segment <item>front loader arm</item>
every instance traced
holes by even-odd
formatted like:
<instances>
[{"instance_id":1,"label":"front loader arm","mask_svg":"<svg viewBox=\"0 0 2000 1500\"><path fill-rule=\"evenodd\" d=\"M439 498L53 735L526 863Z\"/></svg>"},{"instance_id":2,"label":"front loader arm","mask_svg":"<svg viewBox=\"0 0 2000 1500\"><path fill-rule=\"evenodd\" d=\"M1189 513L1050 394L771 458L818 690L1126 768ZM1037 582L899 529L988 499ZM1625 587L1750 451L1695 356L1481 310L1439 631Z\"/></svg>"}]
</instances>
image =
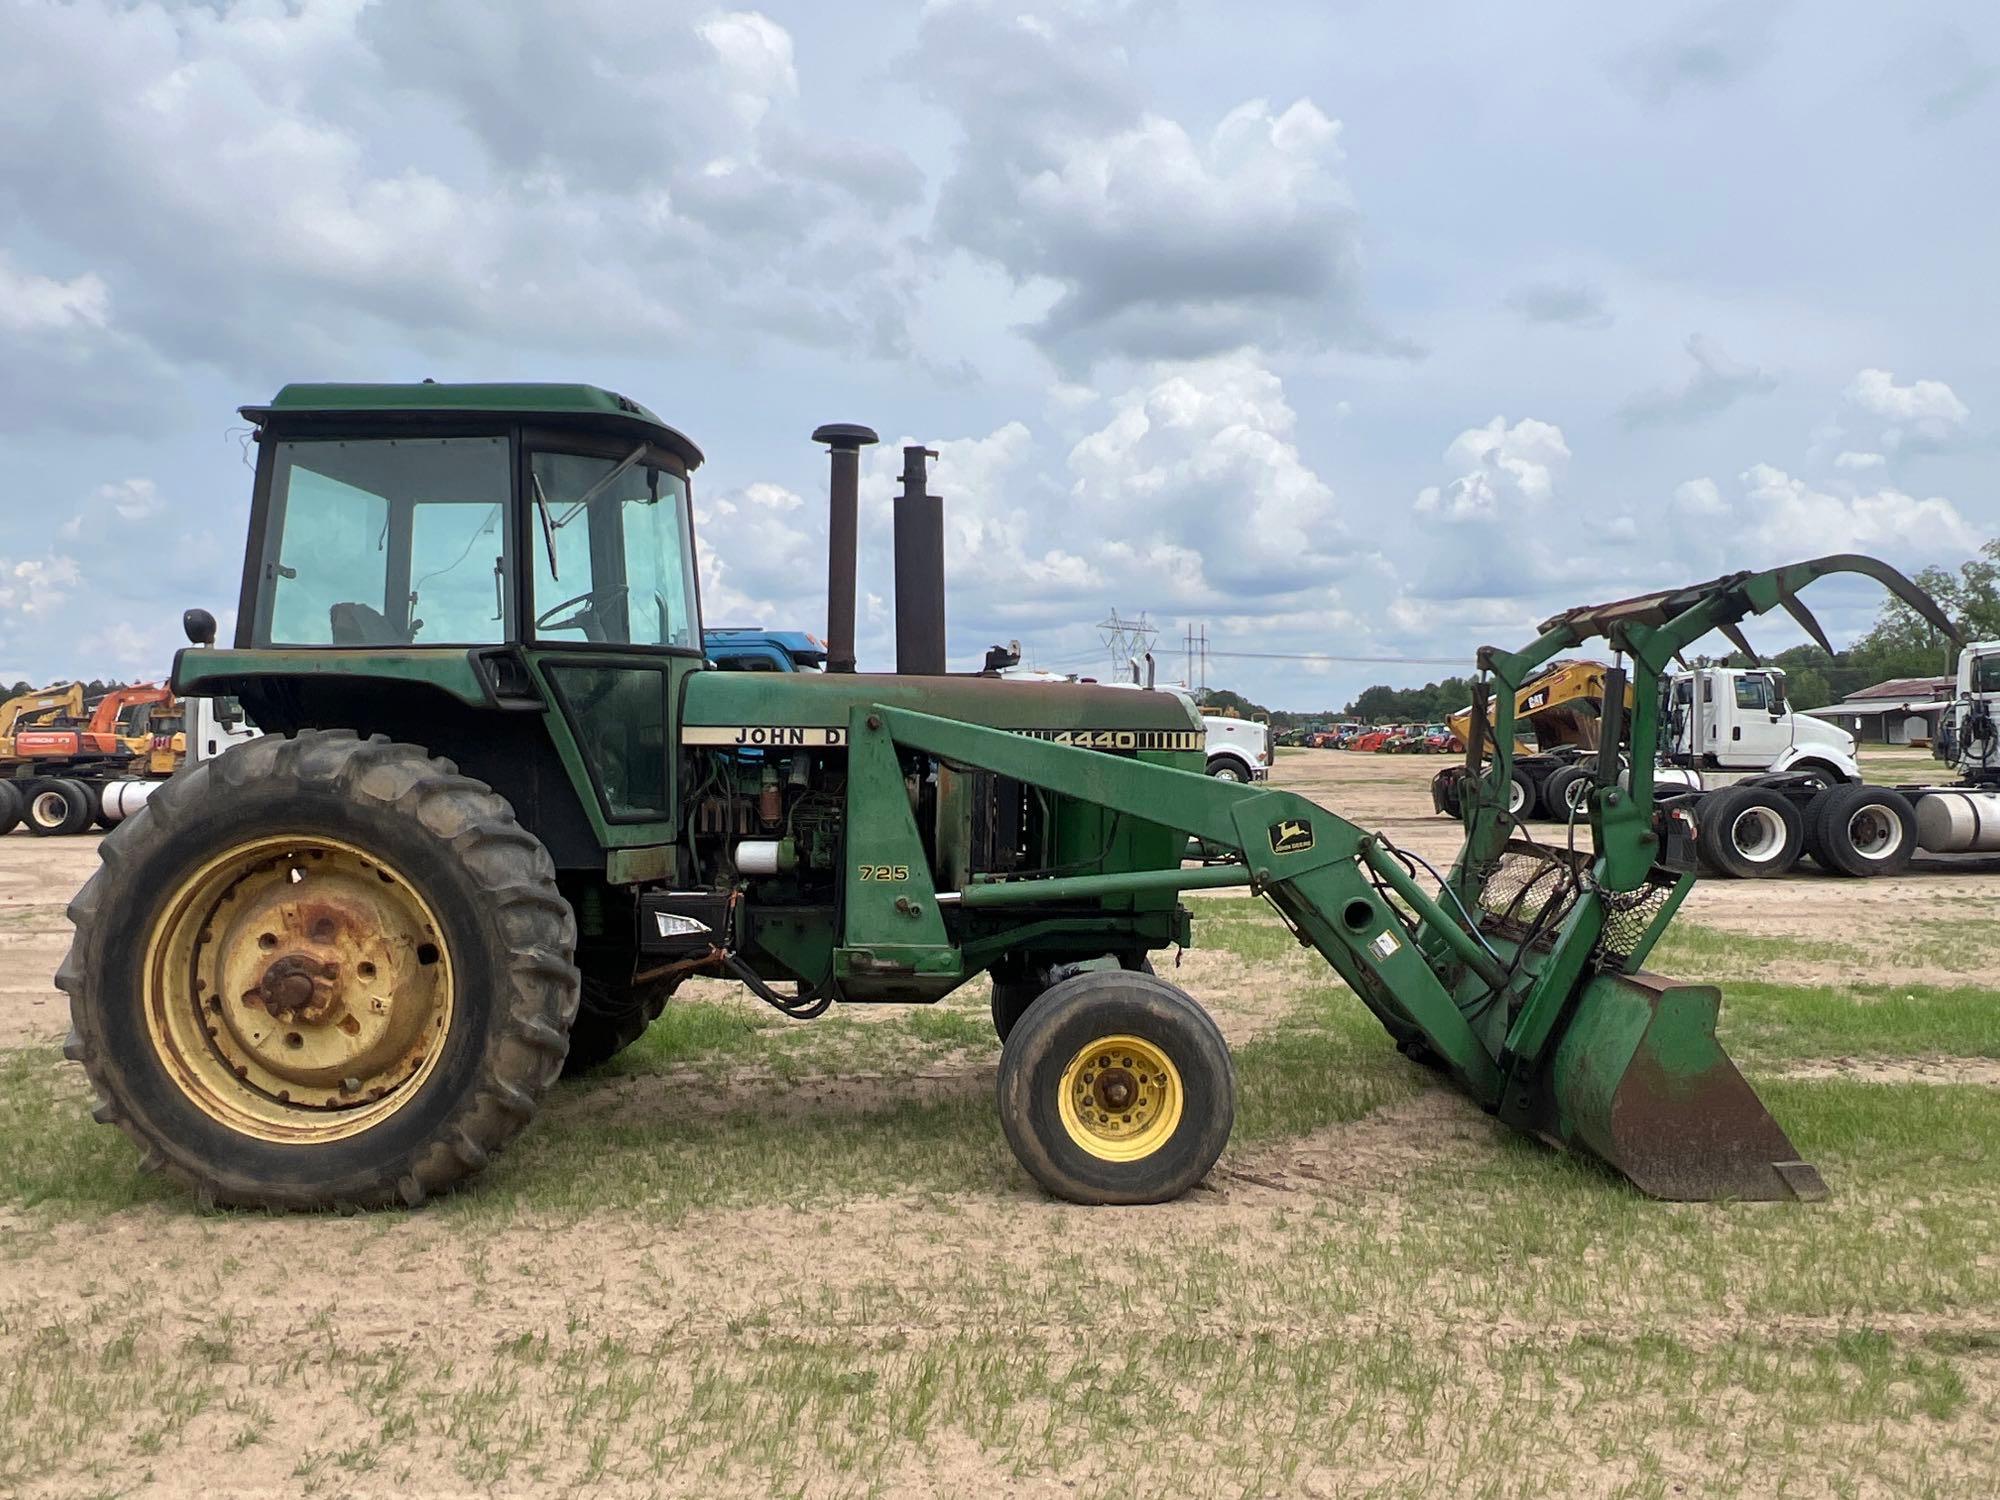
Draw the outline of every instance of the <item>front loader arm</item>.
<instances>
[{"instance_id":1,"label":"front loader arm","mask_svg":"<svg viewBox=\"0 0 2000 1500\"><path fill-rule=\"evenodd\" d=\"M1243 865L1226 878L1268 897L1304 941L1317 949L1399 1041L1419 1041L1442 1060L1471 1093L1492 1108L1501 1082L1490 1052L1468 1022L1446 978L1475 963L1496 986L1507 979L1497 959L1415 883L1378 837L1294 793L1141 762L905 709L877 707L855 712L849 743L859 748L875 737L1172 828L1238 853ZM1223 884L1212 868L1014 879L978 879L939 900L976 907L1101 896L1161 887L1184 889ZM1395 890L1421 919L1415 942L1376 882Z\"/></svg>"}]
</instances>

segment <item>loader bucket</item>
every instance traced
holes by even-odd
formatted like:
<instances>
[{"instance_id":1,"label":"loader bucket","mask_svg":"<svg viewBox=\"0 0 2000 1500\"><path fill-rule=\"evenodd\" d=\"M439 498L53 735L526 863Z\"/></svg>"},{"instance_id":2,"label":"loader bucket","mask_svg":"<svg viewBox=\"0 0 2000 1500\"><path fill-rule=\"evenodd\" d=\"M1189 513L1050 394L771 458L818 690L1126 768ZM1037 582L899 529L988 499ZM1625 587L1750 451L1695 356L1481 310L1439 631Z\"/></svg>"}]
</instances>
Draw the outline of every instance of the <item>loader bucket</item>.
<instances>
[{"instance_id":1,"label":"loader bucket","mask_svg":"<svg viewBox=\"0 0 2000 1500\"><path fill-rule=\"evenodd\" d=\"M1552 1142L1597 1157L1652 1197L1675 1201L1823 1199L1828 1192L1817 1170L1805 1162L1715 1038L1720 993L1712 986L1684 984L1658 975L1603 973L1588 981L1545 1073L1535 1128Z\"/></svg>"}]
</instances>

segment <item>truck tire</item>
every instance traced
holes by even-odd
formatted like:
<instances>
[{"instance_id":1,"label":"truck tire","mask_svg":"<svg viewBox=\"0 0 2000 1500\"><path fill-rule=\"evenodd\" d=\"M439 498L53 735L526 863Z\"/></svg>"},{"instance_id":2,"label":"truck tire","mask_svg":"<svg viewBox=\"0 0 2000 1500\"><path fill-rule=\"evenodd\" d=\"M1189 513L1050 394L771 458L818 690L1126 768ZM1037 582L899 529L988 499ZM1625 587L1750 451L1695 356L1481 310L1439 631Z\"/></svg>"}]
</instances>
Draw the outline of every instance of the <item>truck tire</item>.
<instances>
[{"instance_id":1,"label":"truck tire","mask_svg":"<svg viewBox=\"0 0 2000 1500\"><path fill-rule=\"evenodd\" d=\"M1242 762L1232 756L1218 755L1208 760L1206 770L1208 775L1222 781L1240 783L1249 781L1250 777Z\"/></svg>"},{"instance_id":2,"label":"truck tire","mask_svg":"<svg viewBox=\"0 0 2000 1500\"><path fill-rule=\"evenodd\" d=\"M1798 807L1782 795L1757 786L1732 786L1708 795L1696 806L1697 848L1704 859L1720 872L1735 879L1769 878L1788 872L1797 861L1803 842L1803 821Z\"/></svg>"},{"instance_id":3,"label":"truck tire","mask_svg":"<svg viewBox=\"0 0 2000 1500\"><path fill-rule=\"evenodd\" d=\"M662 1013L676 985L671 979L634 986L619 986L586 976L582 979L580 1002L569 1030L569 1050L562 1069L562 1077L574 1077L604 1064L636 1042Z\"/></svg>"},{"instance_id":4,"label":"truck tire","mask_svg":"<svg viewBox=\"0 0 2000 1500\"><path fill-rule=\"evenodd\" d=\"M1544 784L1543 799L1548 805L1550 816L1556 821L1566 823L1583 814L1582 803L1594 781L1592 770L1580 764L1562 767L1555 771Z\"/></svg>"},{"instance_id":5,"label":"truck tire","mask_svg":"<svg viewBox=\"0 0 2000 1500\"><path fill-rule=\"evenodd\" d=\"M24 809L24 798L20 787L13 779L0 779L0 837L12 832L20 823Z\"/></svg>"},{"instance_id":6,"label":"truck tire","mask_svg":"<svg viewBox=\"0 0 2000 1500\"><path fill-rule=\"evenodd\" d=\"M55 980L71 999L72 1030L64 1054L83 1066L98 1097L94 1118L120 1127L140 1147L142 1169L163 1171L189 1186L203 1204L307 1210L419 1203L473 1175L525 1128L562 1065L579 992L575 922L544 846L519 825L505 799L418 747L340 730L256 739L174 777L100 844L102 865L68 907L76 936Z\"/></svg>"},{"instance_id":7,"label":"truck tire","mask_svg":"<svg viewBox=\"0 0 2000 1500\"><path fill-rule=\"evenodd\" d=\"M1023 1167L1051 1194L1084 1205L1158 1203L1178 1197L1203 1180L1226 1144L1233 1121L1235 1085L1229 1052L1216 1024L1187 993L1151 975L1113 970L1085 970L1048 989L1021 1018L1003 1049L998 1078L999 1112L1008 1142Z\"/></svg>"},{"instance_id":8,"label":"truck tire","mask_svg":"<svg viewBox=\"0 0 2000 1500\"><path fill-rule=\"evenodd\" d=\"M31 833L38 836L67 836L82 833L88 828L95 811L90 790L83 784L69 779L45 779L31 785L25 805L24 819Z\"/></svg>"},{"instance_id":9,"label":"truck tire","mask_svg":"<svg viewBox=\"0 0 2000 1500\"><path fill-rule=\"evenodd\" d=\"M1916 851L1916 818L1910 802L1895 790L1846 783L1829 789L1814 798L1817 814L1815 831L1822 867L1831 873L1852 877L1899 874L1908 867Z\"/></svg>"},{"instance_id":10,"label":"truck tire","mask_svg":"<svg viewBox=\"0 0 2000 1500\"><path fill-rule=\"evenodd\" d=\"M1523 822L1539 816L1539 793L1533 778L1526 772L1517 767L1511 769L1508 808L1508 812L1515 818Z\"/></svg>"}]
</instances>

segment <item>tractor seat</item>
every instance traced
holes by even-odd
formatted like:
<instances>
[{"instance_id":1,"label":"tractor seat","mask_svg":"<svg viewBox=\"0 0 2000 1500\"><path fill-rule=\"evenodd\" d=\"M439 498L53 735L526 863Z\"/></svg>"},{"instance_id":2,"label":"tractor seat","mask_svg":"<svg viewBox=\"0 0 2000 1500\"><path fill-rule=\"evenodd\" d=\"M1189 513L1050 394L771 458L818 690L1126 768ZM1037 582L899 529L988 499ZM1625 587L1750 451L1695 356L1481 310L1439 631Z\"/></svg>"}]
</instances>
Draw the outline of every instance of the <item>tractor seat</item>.
<instances>
[{"instance_id":1,"label":"tractor seat","mask_svg":"<svg viewBox=\"0 0 2000 1500\"><path fill-rule=\"evenodd\" d=\"M373 646L410 644L409 638L398 630L382 612L365 604L354 602L341 602L330 605L329 612L332 644L336 646Z\"/></svg>"}]
</instances>

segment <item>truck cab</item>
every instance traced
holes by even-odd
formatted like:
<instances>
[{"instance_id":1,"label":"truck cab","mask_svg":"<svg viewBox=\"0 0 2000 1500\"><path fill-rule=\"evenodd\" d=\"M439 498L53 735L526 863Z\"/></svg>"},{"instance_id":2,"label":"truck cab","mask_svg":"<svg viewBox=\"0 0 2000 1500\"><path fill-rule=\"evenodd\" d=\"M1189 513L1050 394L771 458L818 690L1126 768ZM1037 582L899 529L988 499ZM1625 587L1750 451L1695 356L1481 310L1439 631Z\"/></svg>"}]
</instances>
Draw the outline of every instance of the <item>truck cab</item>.
<instances>
[{"instance_id":1,"label":"truck cab","mask_svg":"<svg viewBox=\"0 0 2000 1500\"><path fill-rule=\"evenodd\" d=\"M1785 690L1785 674L1780 668L1701 667L1673 675L1666 680L1662 731L1663 759L1669 765L1698 770L1765 771L1817 770L1847 781L1860 781L1853 737L1833 724L1791 711Z\"/></svg>"},{"instance_id":2,"label":"truck cab","mask_svg":"<svg viewBox=\"0 0 2000 1500\"><path fill-rule=\"evenodd\" d=\"M1953 704L1937 738L1936 755L1971 782L2000 784L2000 721L1995 718L1996 702L2000 702L2000 641L1987 641L1970 644L1959 654Z\"/></svg>"}]
</instances>

